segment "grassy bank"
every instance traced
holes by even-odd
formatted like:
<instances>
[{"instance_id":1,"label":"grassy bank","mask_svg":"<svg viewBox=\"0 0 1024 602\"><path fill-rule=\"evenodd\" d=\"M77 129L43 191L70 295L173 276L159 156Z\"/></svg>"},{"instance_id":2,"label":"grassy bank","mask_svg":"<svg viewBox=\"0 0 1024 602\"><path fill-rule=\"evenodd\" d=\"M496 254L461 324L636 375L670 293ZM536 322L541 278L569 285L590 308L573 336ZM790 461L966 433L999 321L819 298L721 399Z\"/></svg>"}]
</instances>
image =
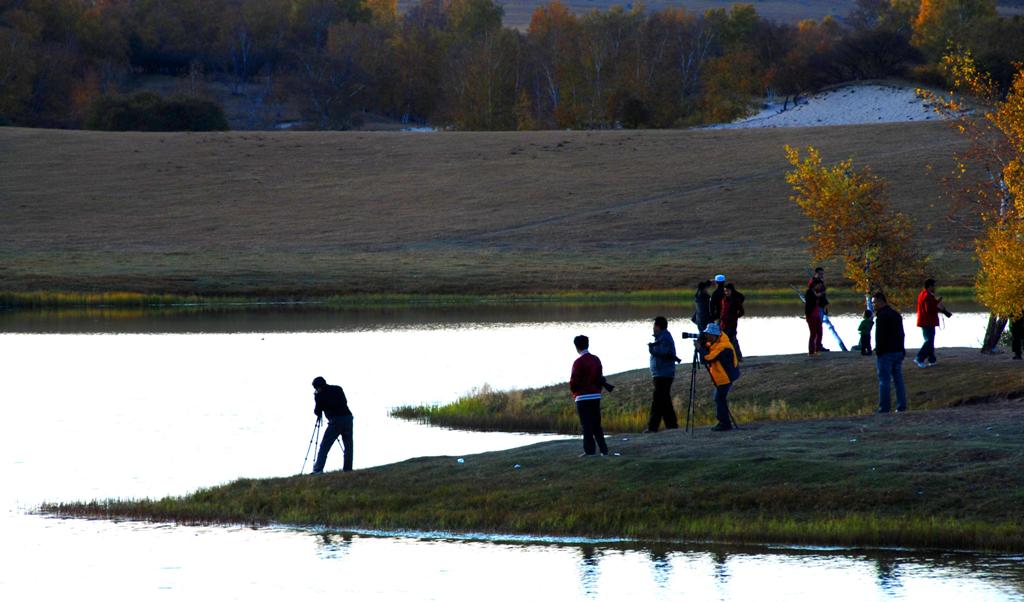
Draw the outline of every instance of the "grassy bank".
<instances>
[{"instance_id":1,"label":"grassy bank","mask_svg":"<svg viewBox=\"0 0 1024 602\"><path fill-rule=\"evenodd\" d=\"M491 295L479 294L369 294L333 295L322 297L236 297L140 293L131 291L94 292L48 291L0 292L0 309L47 309L93 307L128 308L172 308L176 307L249 310L256 306L311 306L342 309L350 308L501 305L507 306L540 305L585 306L620 305L670 307L691 307L693 291L689 289L634 291L568 291L544 293ZM797 297L793 289L748 289L744 291L749 304L766 306L793 305ZM946 301L976 303L972 286L944 287L942 294ZM854 290L835 288L830 291L831 301L838 303L859 303L863 296Z\"/></svg>"},{"instance_id":2,"label":"grassy bank","mask_svg":"<svg viewBox=\"0 0 1024 602\"><path fill-rule=\"evenodd\" d=\"M321 299L339 295L558 295L566 291L631 291L690 290L699 280L724 271L742 289L783 289L804 283L812 263L803 240L810 225L789 198L783 145L818 147L829 161L849 157L889 179L894 205L912 217L920 242L932 255L939 285L970 285L976 268L969 252L948 250L946 242L956 238L947 220L937 179L964 142L940 123L911 123L846 127L755 130L457 133L276 132L224 133L117 133L0 128L0 155L5 158L0 186L0 291L136 292L144 294L269 299Z\"/></svg>"},{"instance_id":3,"label":"grassy bank","mask_svg":"<svg viewBox=\"0 0 1024 602\"><path fill-rule=\"evenodd\" d=\"M813 357L798 355L748 358L742 365L742 377L730 395L730 408L740 423L768 420L803 420L872 413L878 401L873 359L854 353L835 353ZM391 411L394 416L457 429L579 434L579 423L565 383L553 386L514 391L481 390L463 397L451 404L435 406L403 406ZM935 409L1024 394L1024 367L1001 356L984 356L975 349L942 349L939 353L941 364L934 369L920 370L907 360L904 371L911 406L916 409ZM616 389L602 399L602 423L608 432L639 432L645 427L652 390L649 370L642 369L609 376ZM697 372L698 395L695 417L698 426L715 422L709 377L701 367ZM677 415L684 417L688 402L690 363L679 365L673 391Z\"/></svg>"},{"instance_id":4,"label":"grassy bank","mask_svg":"<svg viewBox=\"0 0 1024 602\"><path fill-rule=\"evenodd\" d=\"M810 420L744 422L742 430L725 433L668 431L650 435L624 434L609 437L610 457L576 458L580 445L575 439L465 457L464 464L451 457L420 458L351 473L239 481L182 496L151 500L113 500L43 506L42 511L55 515L205 523L279 523L377 529L429 529L735 542L776 542L829 545L899 546L1024 551L1024 403L1020 365L1012 361L989 358L986 370L967 354L942 351L940 366L919 373L947 384L921 395L923 381L910 371L911 413L833 417L846 411L844 370L869 383L874 379L868 363L850 363L859 358L825 357L803 368L786 358L770 358L744 376L733 397L738 401L756 386L750 383L779 363L787 365L789 396L802 389L804 404L832 417Z\"/></svg>"},{"instance_id":5,"label":"grassy bank","mask_svg":"<svg viewBox=\"0 0 1024 602\"><path fill-rule=\"evenodd\" d=\"M744 425L743 430L718 435L703 428L692 437L679 431L613 438L610 457L577 458L579 441L555 442L466 457L463 464L450 457L419 458L393 465L347 473L258 480L245 479L180 497L133 501L120 500L44 506L43 511L57 515L204 523L279 523L384 529L423 529L596 536L622 536L649 539L866 546L897 546L1024 551L1024 474L1020 469L1024 444L1024 411L1020 400L893 415Z\"/></svg>"}]
</instances>

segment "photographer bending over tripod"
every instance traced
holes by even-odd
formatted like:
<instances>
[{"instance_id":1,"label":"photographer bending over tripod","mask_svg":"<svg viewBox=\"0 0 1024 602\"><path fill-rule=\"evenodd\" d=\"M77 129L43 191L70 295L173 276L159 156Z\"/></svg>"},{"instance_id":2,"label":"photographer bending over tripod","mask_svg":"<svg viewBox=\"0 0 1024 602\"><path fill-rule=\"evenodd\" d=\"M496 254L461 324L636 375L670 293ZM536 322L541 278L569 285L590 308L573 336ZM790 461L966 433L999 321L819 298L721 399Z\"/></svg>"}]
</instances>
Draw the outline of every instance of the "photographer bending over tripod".
<instances>
[{"instance_id":1,"label":"photographer bending over tripod","mask_svg":"<svg viewBox=\"0 0 1024 602\"><path fill-rule=\"evenodd\" d=\"M327 455L340 435L343 447L343 471L352 471L353 453L353 416L348 406L346 397L343 390L340 386L327 384L324 378L318 376L313 381L315 405L314 412L317 417L317 426L325 413L329 422L321 443L313 469L314 474L321 473L325 467Z\"/></svg>"},{"instance_id":2,"label":"photographer bending over tripod","mask_svg":"<svg viewBox=\"0 0 1024 602\"><path fill-rule=\"evenodd\" d=\"M711 430L716 431L727 431L734 428L734 422L728 407L727 396L733 382L739 378L740 374L737 357L728 335L723 334L718 324L713 323L708 325L703 334L694 343L702 363L707 367L715 388L716 417L718 422Z\"/></svg>"}]
</instances>

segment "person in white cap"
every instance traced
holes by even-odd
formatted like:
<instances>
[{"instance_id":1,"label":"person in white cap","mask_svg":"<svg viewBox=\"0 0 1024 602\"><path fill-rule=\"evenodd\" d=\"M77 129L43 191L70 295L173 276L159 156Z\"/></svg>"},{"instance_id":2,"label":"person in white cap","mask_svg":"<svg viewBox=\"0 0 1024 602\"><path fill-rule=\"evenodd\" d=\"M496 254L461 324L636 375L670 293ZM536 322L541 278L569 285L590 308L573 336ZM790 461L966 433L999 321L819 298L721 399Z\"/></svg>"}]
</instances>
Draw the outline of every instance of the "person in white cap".
<instances>
[{"instance_id":1,"label":"person in white cap","mask_svg":"<svg viewBox=\"0 0 1024 602\"><path fill-rule=\"evenodd\" d=\"M733 429L733 421L728 407L727 398L728 393L734 381L739 378L740 373L737 358L728 336L722 332L718 324L712 323L707 326L702 337L695 342L696 349L708 371L715 386L714 400L716 405L716 417L718 422L711 430L716 431L727 431Z\"/></svg>"},{"instance_id":2,"label":"person in white cap","mask_svg":"<svg viewBox=\"0 0 1024 602\"><path fill-rule=\"evenodd\" d=\"M716 322L721 319L722 301L724 294L724 289L726 278L724 274L717 274L714 279L717 286L715 290L711 295L709 307L710 322Z\"/></svg>"}]
</instances>

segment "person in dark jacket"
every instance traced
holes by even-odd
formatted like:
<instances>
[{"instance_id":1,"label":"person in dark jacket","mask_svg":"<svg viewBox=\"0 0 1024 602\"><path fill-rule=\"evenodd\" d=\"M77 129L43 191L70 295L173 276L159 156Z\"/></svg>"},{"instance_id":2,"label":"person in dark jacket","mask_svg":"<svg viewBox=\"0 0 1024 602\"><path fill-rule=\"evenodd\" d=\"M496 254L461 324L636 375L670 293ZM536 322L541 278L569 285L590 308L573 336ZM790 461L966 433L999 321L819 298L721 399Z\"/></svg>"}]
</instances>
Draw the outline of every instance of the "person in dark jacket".
<instances>
[{"instance_id":1,"label":"person in dark jacket","mask_svg":"<svg viewBox=\"0 0 1024 602\"><path fill-rule=\"evenodd\" d=\"M820 294L818 296L819 318L823 323L829 313L830 304L827 295L827 286L825 282L825 272L824 268L819 266L814 269L812 277L808 282L808 289L814 288L816 282L821 284ZM824 352L829 352L830 350L824 347L822 339L819 337L815 353Z\"/></svg>"},{"instance_id":2,"label":"person in dark jacket","mask_svg":"<svg viewBox=\"0 0 1024 602\"><path fill-rule=\"evenodd\" d=\"M708 289L712 283L709 279L698 283L694 301L695 310L692 319L697 326L699 332L703 332L706 327L711 321L710 303L711 299Z\"/></svg>"},{"instance_id":3,"label":"person in dark jacket","mask_svg":"<svg viewBox=\"0 0 1024 602\"><path fill-rule=\"evenodd\" d=\"M873 328L873 314L871 310L865 310L863 319L858 328L860 334L859 345L860 355L872 355L871 338L871 332Z\"/></svg>"},{"instance_id":4,"label":"person in dark jacket","mask_svg":"<svg viewBox=\"0 0 1024 602\"><path fill-rule=\"evenodd\" d=\"M666 429L678 429L677 417L672 402L671 388L674 380L677 358L674 340L671 334L667 329L667 319L661 315L654 319L653 330L654 341L648 344L650 356L650 369L653 381L653 393L647 428L644 432L657 432L660 424L664 419Z\"/></svg>"},{"instance_id":5,"label":"person in dark jacket","mask_svg":"<svg viewBox=\"0 0 1024 602\"><path fill-rule=\"evenodd\" d=\"M347 399L343 390L340 386L327 384L323 377L318 376L313 380L312 385L315 390L315 404L314 411L319 421L325 414L329 423L324 433L313 469L314 474L323 473L328 454L340 435L343 447L343 471L352 471L353 453L353 416L348 406Z\"/></svg>"},{"instance_id":6,"label":"person in dark jacket","mask_svg":"<svg viewBox=\"0 0 1024 602\"><path fill-rule=\"evenodd\" d=\"M907 411L907 399L902 372L902 364L905 357L903 318L895 309L888 305L885 295L881 292L876 292L873 296L873 301L876 311L876 331L875 348L877 372L879 383L879 413L888 413L891 409L891 386L895 385L897 401L896 412Z\"/></svg>"},{"instance_id":7,"label":"person in dark jacket","mask_svg":"<svg viewBox=\"0 0 1024 602\"><path fill-rule=\"evenodd\" d=\"M602 365L598 357L589 353L589 339L584 335L578 335L573 341L579 357L573 363L569 384L570 390L574 397L583 435L583 456L594 456L599 448L601 455L607 455L608 451L601 424L601 412L600 408L601 392L605 382Z\"/></svg>"},{"instance_id":8,"label":"person in dark jacket","mask_svg":"<svg viewBox=\"0 0 1024 602\"><path fill-rule=\"evenodd\" d=\"M717 274L714 279L717 284L716 288L711 294L711 298L709 304L709 323L718 321L721 317L721 303L724 296L724 290L726 279L724 274Z\"/></svg>"},{"instance_id":9,"label":"person in dark jacket","mask_svg":"<svg viewBox=\"0 0 1024 602\"><path fill-rule=\"evenodd\" d=\"M813 356L819 352L822 348L821 340L823 335L822 316L822 306L821 301L824 296L824 283L818 280L812 279L808 288L804 295L805 311L805 319L807 323L809 331L808 348L809 355Z\"/></svg>"},{"instance_id":10,"label":"person in dark jacket","mask_svg":"<svg viewBox=\"0 0 1024 602\"><path fill-rule=\"evenodd\" d=\"M738 319L745 314L744 304L745 296L734 288L733 283L729 282L724 285L724 292L721 303L720 322L722 331L727 334L736 355L737 361L743 362L743 358L737 335Z\"/></svg>"},{"instance_id":11,"label":"person in dark jacket","mask_svg":"<svg viewBox=\"0 0 1024 602\"><path fill-rule=\"evenodd\" d=\"M1022 360L1022 348L1024 348L1024 311L1010 320L1011 343L1014 360Z\"/></svg>"}]
</instances>

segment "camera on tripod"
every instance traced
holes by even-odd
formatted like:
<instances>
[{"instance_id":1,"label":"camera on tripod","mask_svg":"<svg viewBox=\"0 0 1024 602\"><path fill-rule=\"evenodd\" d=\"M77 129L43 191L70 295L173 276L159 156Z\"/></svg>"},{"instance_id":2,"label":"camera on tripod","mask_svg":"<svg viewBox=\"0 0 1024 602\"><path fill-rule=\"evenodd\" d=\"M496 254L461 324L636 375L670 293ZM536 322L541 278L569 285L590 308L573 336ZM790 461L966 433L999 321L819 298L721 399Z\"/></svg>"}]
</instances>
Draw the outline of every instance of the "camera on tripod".
<instances>
[{"instance_id":1,"label":"camera on tripod","mask_svg":"<svg viewBox=\"0 0 1024 602\"><path fill-rule=\"evenodd\" d=\"M680 335L682 339L698 339L701 335L696 333L682 332Z\"/></svg>"}]
</instances>

